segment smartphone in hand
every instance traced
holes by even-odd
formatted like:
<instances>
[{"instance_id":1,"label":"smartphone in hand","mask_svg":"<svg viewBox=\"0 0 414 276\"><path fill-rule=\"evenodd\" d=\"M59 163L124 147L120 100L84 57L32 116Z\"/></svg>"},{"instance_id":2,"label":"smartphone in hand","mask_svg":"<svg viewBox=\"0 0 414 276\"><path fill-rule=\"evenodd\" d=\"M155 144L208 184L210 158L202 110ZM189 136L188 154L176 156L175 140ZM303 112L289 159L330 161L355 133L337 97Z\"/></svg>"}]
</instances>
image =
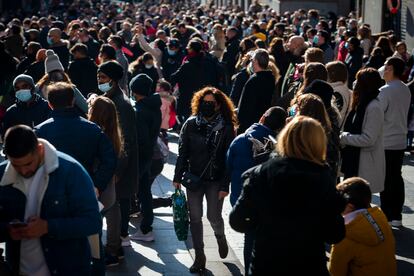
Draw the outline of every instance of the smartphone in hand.
<instances>
[{"instance_id":1,"label":"smartphone in hand","mask_svg":"<svg viewBox=\"0 0 414 276\"><path fill-rule=\"evenodd\" d=\"M28 225L26 222L23 222L21 221L16 220L14 221L9 222L9 225L14 228L19 228L24 227Z\"/></svg>"}]
</instances>

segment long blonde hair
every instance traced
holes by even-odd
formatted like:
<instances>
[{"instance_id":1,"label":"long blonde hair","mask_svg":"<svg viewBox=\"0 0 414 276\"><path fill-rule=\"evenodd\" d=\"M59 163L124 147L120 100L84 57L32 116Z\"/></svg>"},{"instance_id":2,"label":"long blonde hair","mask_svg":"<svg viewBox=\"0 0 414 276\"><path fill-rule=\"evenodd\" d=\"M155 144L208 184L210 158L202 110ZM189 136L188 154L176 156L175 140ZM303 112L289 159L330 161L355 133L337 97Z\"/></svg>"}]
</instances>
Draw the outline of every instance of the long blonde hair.
<instances>
[{"instance_id":1,"label":"long blonde hair","mask_svg":"<svg viewBox=\"0 0 414 276\"><path fill-rule=\"evenodd\" d=\"M314 119L306 116L295 116L286 126L281 132L278 137L277 150L281 156L306 160L321 165L325 164L326 156L326 149L327 139L324 128L322 127L321 123Z\"/></svg>"}]
</instances>

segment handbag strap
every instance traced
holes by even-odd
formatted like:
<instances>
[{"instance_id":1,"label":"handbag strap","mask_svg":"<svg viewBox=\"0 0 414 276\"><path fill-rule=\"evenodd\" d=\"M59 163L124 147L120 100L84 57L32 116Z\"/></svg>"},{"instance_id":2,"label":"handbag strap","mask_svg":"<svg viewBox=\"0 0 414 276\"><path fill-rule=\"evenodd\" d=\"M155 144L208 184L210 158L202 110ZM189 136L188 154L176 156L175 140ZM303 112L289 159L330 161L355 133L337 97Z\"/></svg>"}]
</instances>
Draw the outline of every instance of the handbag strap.
<instances>
[{"instance_id":1,"label":"handbag strap","mask_svg":"<svg viewBox=\"0 0 414 276\"><path fill-rule=\"evenodd\" d=\"M216 145L215 150L214 150L212 155L209 161L203 171L201 175L200 176L201 180L202 179L207 171L207 170L215 158L217 153L218 148L221 142L223 134L221 134L220 131L216 131L220 133L220 134L218 142Z\"/></svg>"}]
</instances>

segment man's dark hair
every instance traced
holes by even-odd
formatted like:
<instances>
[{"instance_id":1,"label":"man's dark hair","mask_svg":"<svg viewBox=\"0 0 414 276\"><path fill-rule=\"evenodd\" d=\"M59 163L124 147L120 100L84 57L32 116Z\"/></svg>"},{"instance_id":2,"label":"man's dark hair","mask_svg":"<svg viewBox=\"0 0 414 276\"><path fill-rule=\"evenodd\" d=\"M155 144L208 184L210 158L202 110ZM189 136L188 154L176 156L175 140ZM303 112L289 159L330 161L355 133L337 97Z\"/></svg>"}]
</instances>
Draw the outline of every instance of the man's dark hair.
<instances>
[{"instance_id":1,"label":"man's dark hair","mask_svg":"<svg viewBox=\"0 0 414 276\"><path fill-rule=\"evenodd\" d=\"M401 58L397 57L391 57L384 63L388 66L392 66L393 68L393 72L394 76L400 79L401 79L404 73L405 65L404 61Z\"/></svg>"},{"instance_id":2,"label":"man's dark hair","mask_svg":"<svg viewBox=\"0 0 414 276\"><path fill-rule=\"evenodd\" d=\"M82 33L86 35L89 35L89 32L87 28L80 28L79 31L79 33Z\"/></svg>"},{"instance_id":3,"label":"man's dark hair","mask_svg":"<svg viewBox=\"0 0 414 276\"><path fill-rule=\"evenodd\" d=\"M328 81L332 83L340 81L344 83L348 80L348 70L346 66L343 62L339 61L332 61L334 62L329 62L326 66L326 67L328 74Z\"/></svg>"},{"instance_id":4,"label":"man's dark hair","mask_svg":"<svg viewBox=\"0 0 414 276\"><path fill-rule=\"evenodd\" d=\"M87 45L86 45L82 43L78 43L76 44L70 49L70 53L73 55L77 52L84 56L87 56L88 54L88 49Z\"/></svg>"},{"instance_id":5,"label":"man's dark hair","mask_svg":"<svg viewBox=\"0 0 414 276\"><path fill-rule=\"evenodd\" d=\"M116 58L116 52L114 48L111 45L107 44L103 44L100 49L100 53L104 55L109 59L111 60L115 60Z\"/></svg>"},{"instance_id":6,"label":"man's dark hair","mask_svg":"<svg viewBox=\"0 0 414 276\"><path fill-rule=\"evenodd\" d=\"M350 37L348 40L348 43L353 45L356 48L360 47L360 40L356 37L352 36L354 37Z\"/></svg>"},{"instance_id":7,"label":"man's dark hair","mask_svg":"<svg viewBox=\"0 0 414 276\"><path fill-rule=\"evenodd\" d=\"M38 51L42 48L41 44L37 42L32 41L30 42L29 42L27 46L28 50L30 49L34 55L36 55Z\"/></svg>"},{"instance_id":8,"label":"man's dark hair","mask_svg":"<svg viewBox=\"0 0 414 276\"><path fill-rule=\"evenodd\" d=\"M66 108L74 106L73 105L74 93L72 85L64 82L57 82L48 86L47 89L48 100L53 109L62 109Z\"/></svg>"},{"instance_id":9,"label":"man's dark hair","mask_svg":"<svg viewBox=\"0 0 414 276\"><path fill-rule=\"evenodd\" d=\"M269 64L269 54L267 50L263 49L258 49L254 51L254 56L253 58L257 61L259 66L263 69L267 69L267 68Z\"/></svg>"},{"instance_id":10,"label":"man's dark hair","mask_svg":"<svg viewBox=\"0 0 414 276\"><path fill-rule=\"evenodd\" d=\"M267 110L263 115L264 118L263 125L277 132L278 131L282 129L284 127L286 123L287 113L283 108L279 107L275 106L277 107L272 107Z\"/></svg>"},{"instance_id":11,"label":"man's dark hair","mask_svg":"<svg viewBox=\"0 0 414 276\"><path fill-rule=\"evenodd\" d=\"M112 35L110 38L116 46L118 49L122 49L121 48L123 45L123 40L120 36L116 35Z\"/></svg>"},{"instance_id":12,"label":"man's dark hair","mask_svg":"<svg viewBox=\"0 0 414 276\"><path fill-rule=\"evenodd\" d=\"M337 189L340 193L347 203L354 204L355 210L369 208L371 200L371 191L368 182L362 178L358 177L353 177L345 180L337 185Z\"/></svg>"},{"instance_id":13,"label":"man's dark hair","mask_svg":"<svg viewBox=\"0 0 414 276\"><path fill-rule=\"evenodd\" d=\"M196 38L195 38L191 40L190 40L188 44L188 48L192 50L197 53L200 53L202 51L203 47L202 42L200 42L200 40Z\"/></svg>"},{"instance_id":14,"label":"man's dark hair","mask_svg":"<svg viewBox=\"0 0 414 276\"><path fill-rule=\"evenodd\" d=\"M20 158L25 156L35 151L38 144L38 140L34 132L30 127L23 125L18 125L12 127L8 129L5 135L4 142L4 146L3 153L9 157L16 158Z\"/></svg>"},{"instance_id":15,"label":"man's dark hair","mask_svg":"<svg viewBox=\"0 0 414 276\"><path fill-rule=\"evenodd\" d=\"M180 28L186 28L186 23L184 22L180 22L177 27Z\"/></svg>"},{"instance_id":16,"label":"man's dark hair","mask_svg":"<svg viewBox=\"0 0 414 276\"><path fill-rule=\"evenodd\" d=\"M159 87L164 91L166 91L171 92L172 88L170 83L169 82L164 80L160 80L158 83Z\"/></svg>"}]
</instances>

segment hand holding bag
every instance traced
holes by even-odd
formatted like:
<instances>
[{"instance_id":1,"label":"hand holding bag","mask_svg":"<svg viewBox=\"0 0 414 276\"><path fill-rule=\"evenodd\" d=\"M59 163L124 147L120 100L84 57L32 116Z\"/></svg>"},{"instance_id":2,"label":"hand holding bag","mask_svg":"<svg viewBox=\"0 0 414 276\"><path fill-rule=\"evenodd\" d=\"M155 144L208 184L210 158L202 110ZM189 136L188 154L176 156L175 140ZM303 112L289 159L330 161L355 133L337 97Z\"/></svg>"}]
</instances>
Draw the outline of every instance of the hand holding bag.
<instances>
[{"instance_id":1,"label":"hand holding bag","mask_svg":"<svg viewBox=\"0 0 414 276\"><path fill-rule=\"evenodd\" d=\"M188 234L189 219L187 207L187 203L186 199L185 194L181 189L176 189L174 194L172 195L173 209L173 215L174 227L178 240L181 241L187 240Z\"/></svg>"}]
</instances>

